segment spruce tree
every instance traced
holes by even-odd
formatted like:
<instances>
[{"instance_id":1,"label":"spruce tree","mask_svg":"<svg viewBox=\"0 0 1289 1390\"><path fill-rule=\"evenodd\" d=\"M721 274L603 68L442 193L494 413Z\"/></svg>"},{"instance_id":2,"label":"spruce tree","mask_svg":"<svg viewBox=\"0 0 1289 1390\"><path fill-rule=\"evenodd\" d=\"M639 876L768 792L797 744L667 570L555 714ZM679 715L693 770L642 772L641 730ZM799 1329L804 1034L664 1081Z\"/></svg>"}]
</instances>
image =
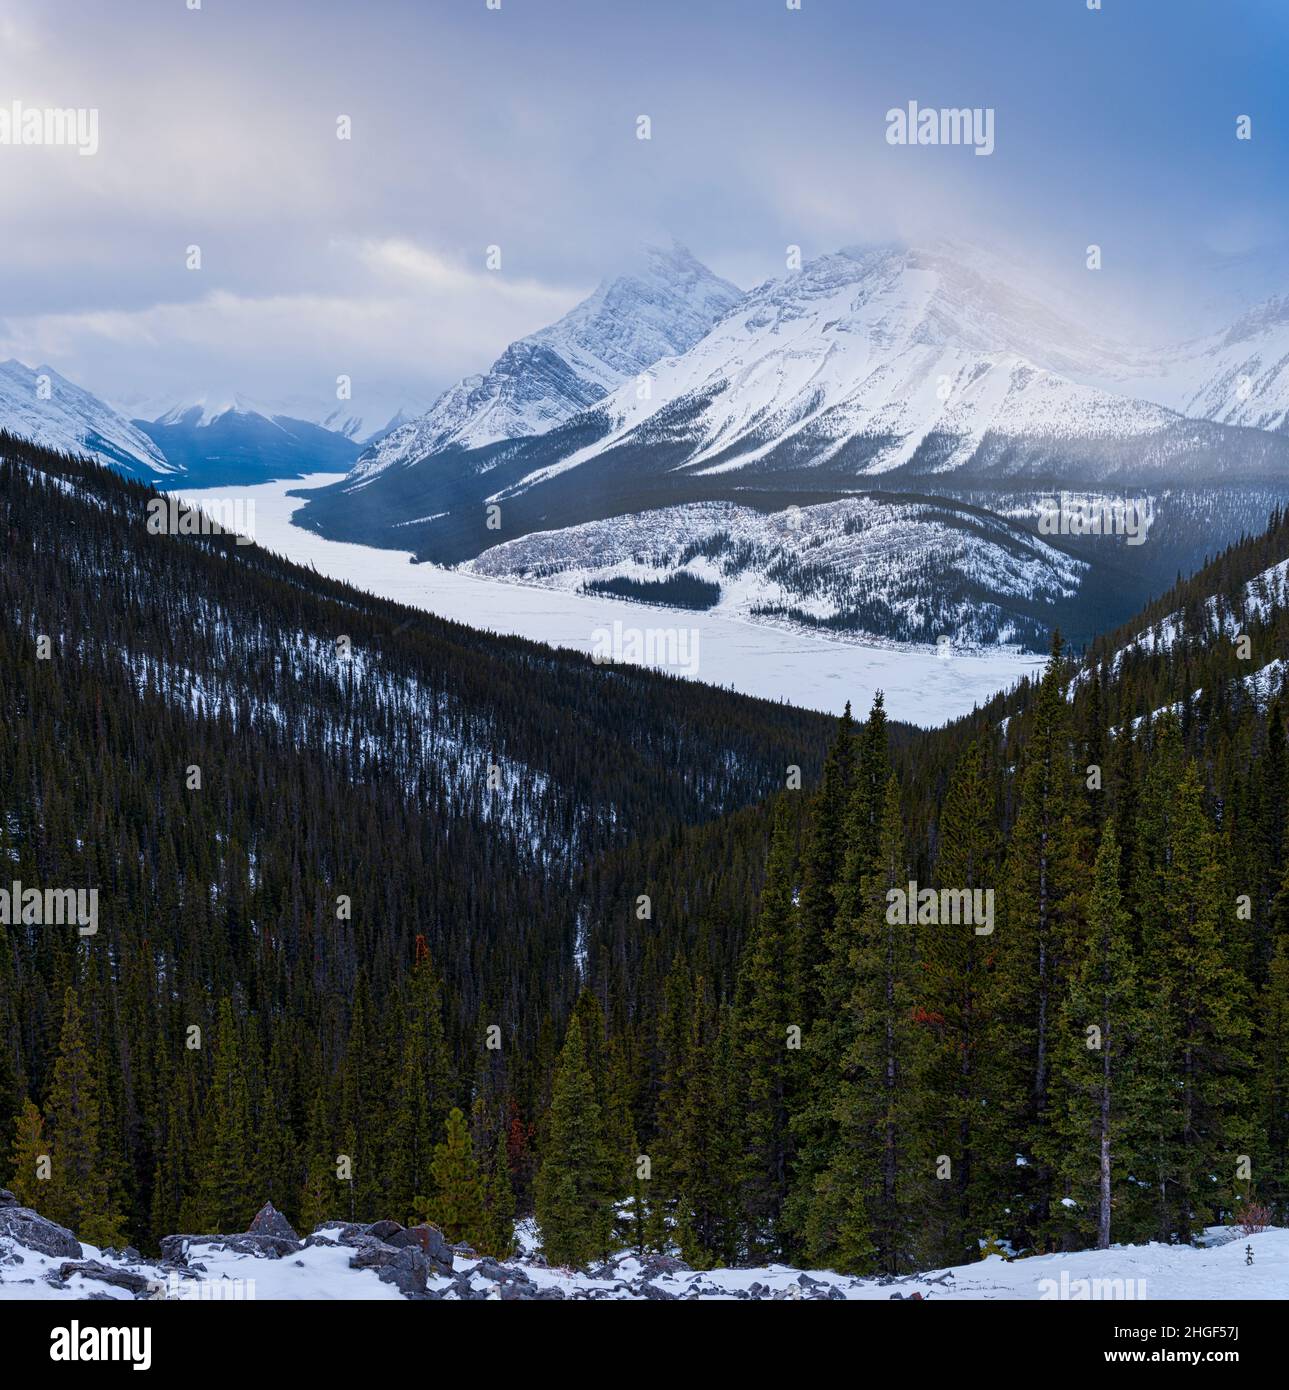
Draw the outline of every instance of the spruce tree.
<instances>
[{"instance_id":1,"label":"spruce tree","mask_svg":"<svg viewBox=\"0 0 1289 1390\"><path fill-rule=\"evenodd\" d=\"M412 1207L417 1215L439 1227L450 1243L466 1243L478 1248L488 1243L485 1216L484 1181L475 1157L465 1116L459 1108L453 1108L448 1116L445 1140L435 1146L431 1169L432 1191L430 1197L416 1196Z\"/></svg>"},{"instance_id":2,"label":"spruce tree","mask_svg":"<svg viewBox=\"0 0 1289 1390\"><path fill-rule=\"evenodd\" d=\"M983 1119L1001 1084L992 1039L998 1018L993 972L994 932L976 922L954 925L941 923L919 928L920 958L916 1009L926 1034L926 1068L921 1087L925 1129L939 1156L948 1158L947 1172L940 1166L929 1192L928 1237L934 1263L955 1264L977 1259L979 1238L996 1219L999 1190L995 1174L998 1157L985 1146ZM970 895L988 904L996 890L997 846L992 789L985 775L978 743L969 744L950 780L940 817L936 883L939 888Z\"/></svg>"},{"instance_id":3,"label":"spruce tree","mask_svg":"<svg viewBox=\"0 0 1289 1390\"><path fill-rule=\"evenodd\" d=\"M1070 985L1062 1010L1056 1058L1056 1094L1064 1098L1065 1112L1052 1127L1056 1151L1047 1156L1062 1179L1067 1225L1077 1236L1073 1243L1108 1250L1112 1237L1112 1214L1130 1206L1129 1176L1141 1146L1144 1098L1135 1051L1144 1024L1129 922L1120 885L1120 851L1113 819L1105 824L1095 865L1084 929L1071 964Z\"/></svg>"},{"instance_id":4,"label":"spruce tree","mask_svg":"<svg viewBox=\"0 0 1289 1390\"><path fill-rule=\"evenodd\" d=\"M29 1097L24 1097L14 1125L11 1175L8 1179L8 1185L21 1205L40 1211L45 1207L44 1195L47 1191L52 1172L42 1177L50 1160L50 1147L44 1133L44 1122L39 1110Z\"/></svg>"},{"instance_id":5,"label":"spruce tree","mask_svg":"<svg viewBox=\"0 0 1289 1390\"><path fill-rule=\"evenodd\" d=\"M497 1131L492 1158L492 1165L486 1180L485 1191L486 1218L480 1248L486 1253L500 1259L508 1258L514 1248L514 1225L516 1208L510 1173L508 1137L505 1127L501 1126Z\"/></svg>"},{"instance_id":6,"label":"spruce tree","mask_svg":"<svg viewBox=\"0 0 1289 1390\"><path fill-rule=\"evenodd\" d=\"M792 1048L800 1026L790 966L793 937L793 827L785 801L777 809L757 924L745 952L738 983L738 1066L743 1079L743 1155L741 1187L747 1247L752 1256L780 1254L784 1244L779 1221L787 1190L792 1153L788 1106L791 1069L798 1055Z\"/></svg>"},{"instance_id":7,"label":"spruce tree","mask_svg":"<svg viewBox=\"0 0 1289 1390\"><path fill-rule=\"evenodd\" d=\"M580 1267L608 1252L613 1228L614 1167L605 1140L604 1125L587 1056L587 1044L581 1020L571 1019L553 1078L543 1157L535 1183L535 1212L547 1260L554 1265Z\"/></svg>"},{"instance_id":8,"label":"spruce tree","mask_svg":"<svg viewBox=\"0 0 1289 1390\"><path fill-rule=\"evenodd\" d=\"M75 991L69 987L65 992L59 1050L45 1112L51 1148L52 1176L45 1214L94 1246L124 1245L121 1213L112 1207L109 1180L101 1155L99 1088L95 1059L86 1036Z\"/></svg>"}]
</instances>

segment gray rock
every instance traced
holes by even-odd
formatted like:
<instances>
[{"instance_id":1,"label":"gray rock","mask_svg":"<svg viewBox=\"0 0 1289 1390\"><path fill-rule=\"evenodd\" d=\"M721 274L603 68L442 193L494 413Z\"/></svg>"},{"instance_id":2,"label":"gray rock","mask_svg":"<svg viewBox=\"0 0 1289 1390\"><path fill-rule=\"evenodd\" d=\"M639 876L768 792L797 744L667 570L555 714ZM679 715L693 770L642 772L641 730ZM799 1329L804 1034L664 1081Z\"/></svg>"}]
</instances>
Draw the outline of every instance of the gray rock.
<instances>
[{"instance_id":1,"label":"gray rock","mask_svg":"<svg viewBox=\"0 0 1289 1390\"><path fill-rule=\"evenodd\" d=\"M65 1261L58 1269L59 1278L65 1281L74 1275L128 1290L137 1296L151 1291L151 1281L139 1274L113 1267L97 1260Z\"/></svg>"},{"instance_id":2,"label":"gray rock","mask_svg":"<svg viewBox=\"0 0 1289 1390\"><path fill-rule=\"evenodd\" d=\"M300 1238L287 1220L269 1201L259 1210L248 1229L248 1234L273 1237L299 1243Z\"/></svg>"},{"instance_id":3,"label":"gray rock","mask_svg":"<svg viewBox=\"0 0 1289 1390\"><path fill-rule=\"evenodd\" d=\"M12 1192L6 1189L0 1188L0 1207L9 1206L15 1206L19 1205L18 1200Z\"/></svg>"},{"instance_id":4,"label":"gray rock","mask_svg":"<svg viewBox=\"0 0 1289 1390\"><path fill-rule=\"evenodd\" d=\"M563 1289L557 1286L549 1286L538 1289L534 1297L534 1301L562 1301L566 1299L566 1295Z\"/></svg>"},{"instance_id":5,"label":"gray rock","mask_svg":"<svg viewBox=\"0 0 1289 1390\"><path fill-rule=\"evenodd\" d=\"M647 1300L658 1301L677 1301L677 1295L660 1288L646 1280L639 1287L640 1294Z\"/></svg>"},{"instance_id":6,"label":"gray rock","mask_svg":"<svg viewBox=\"0 0 1289 1390\"><path fill-rule=\"evenodd\" d=\"M530 1278L522 1269L503 1265L490 1257L483 1257L475 1267L475 1272L483 1277L496 1281L515 1281L525 1283L533 1283Z\"/></svg>"},{"instance_id":7,"label":"gray rock","mask_svg":"<svg viewBox=\"0 0 1289 1390\"><path fill-rule=\"evenodd\" d=\"M449 1246L440 1229L428 1222L404 1230L400 1228L400 1233L385 1241L397 1248L415 1248L423 1255L432 1271L437 1274L448 1275L453 1274L453 1248Z\"/></svg>"},{"instance_id":8,"label":"gray rock","mask_svg":"<svg viewBox=\"0 0 1289 1390\"><path fill-rule=\"evenodd\" d=\"M391 1238L402 1233L405 1228L395 1221L385 1219L375 1222L366 1227L366 1232L377 1239L389 1243L393 1243Z\"/></svg>"},{"instance_id":9,"label":"gray rock","mask_svg":"<svg viewBox=\"0 0 1289 1390\"><path fill-rule=\"evenodd\" d=\"M189 1253L194 1246L204 1246L269 1259L279 1259L289 1254L298 1253L302 1246L298 1240L269 1235L243 1234L234 1235L205 1234L201 1235L172 1235L161 1238L162 1259L182 1266L187 1265Z\"/></svg>"},{"instance_id":10,"label":"gray rock","mask_svg":"<svg viewBox=\"0 0 1289 1390\"><path fill-rule=\"evenodd\" d=\"M0 1236L8 1236L23 1246L52 1257L81 1258L83 1251L75 1236L69 1231L42 1217L31 1209L15 1204L0 1205Z\"/></svg>"},{"instance_id":11,"label":"gray rock","mask_svg":"<svg viewBox=\"0 0 1289 1390\"><path fill-rule=\"evenodd\" d=\"M351 1269L373 1269L381 1280L391 1284L408 1296L424 1294L430 1267L427 1259L419 1249L409 1246L395 1247L371 1235L365 1237L348 1261Z\"/></svg>"}]
</instances>

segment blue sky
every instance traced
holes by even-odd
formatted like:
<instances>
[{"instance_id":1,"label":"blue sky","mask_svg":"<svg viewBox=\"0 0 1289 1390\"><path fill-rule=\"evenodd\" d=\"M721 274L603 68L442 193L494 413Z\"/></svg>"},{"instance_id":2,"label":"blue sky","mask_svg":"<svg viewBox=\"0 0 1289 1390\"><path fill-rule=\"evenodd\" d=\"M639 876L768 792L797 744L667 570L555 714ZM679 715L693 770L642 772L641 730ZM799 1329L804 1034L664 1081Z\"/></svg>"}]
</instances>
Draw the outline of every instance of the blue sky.
<instances>
[{"instance_id":1,"label":"blue sky","mask_svg":"<svg viewBox=\"0 0 1289 1390\"><path fill-rule=\"evenodd\" d=\"M322 395L340 371L373 390L428 396L572 305L639 240L675 235L715 269L746 286L781 271L788 243L813 254L857 241L961 236L993 247L1084 301L1087 311L1147 340L1181 331L1219 295L1277 288L1289 166L1289 6L1274 0L1105 0L1096 12L1083 0L800 0L581 0L370 0L207 0L194 12L181 0L7 0L0 21L0 102L98 108L100 152L0 147L0 355L44 360L110 398L176 399L239 390L253 396ZM995 111L996 152L887 145L885 113L914 99L924 106L988 106ZM1105 272L1089 278L1082 266L1087 243L1103 246ZM485 247L502 246L502 273L484 270ZM353 119L352 141L334 138L339 114ZM1238 116L1252 117L1253 140L1235 140ZM190 244L202 247L202 270L184 268ZM637 116L650 116L653 139L636 139Z\"/></svg>"}]
</instances>

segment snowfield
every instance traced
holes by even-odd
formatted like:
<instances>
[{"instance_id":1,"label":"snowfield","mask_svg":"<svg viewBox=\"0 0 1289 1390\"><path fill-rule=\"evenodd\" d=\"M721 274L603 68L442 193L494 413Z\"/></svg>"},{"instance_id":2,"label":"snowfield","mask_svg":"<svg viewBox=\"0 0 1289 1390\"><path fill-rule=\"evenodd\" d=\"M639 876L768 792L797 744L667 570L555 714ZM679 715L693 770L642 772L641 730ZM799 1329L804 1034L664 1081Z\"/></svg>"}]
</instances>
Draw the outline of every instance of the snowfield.
<instances>
[{"instance_id":1,"label":"snowfield","mask_svg":"<svg viewBox=\"0 0 1289 1390\"><path fill-rule=\"evenodd\" d=\"M877 690L883 690L890 717L931 728L961 715L1042 666L1042 657L1004 649L941 655L936 649L881 645L730 616L685 612L607 597L557 591L539 583L515 583L430 565L413 565L407 553L332 541L290 524L301 503L299 482L284 481L245 488L183 491L181 496L218 518L232 498L254 503L254 541L266 548L361 589L473 627L591 653L618 622L624 631L698 634L697 669L675 671L747 694L839 714L847 701L864 710ZM319 474L303 486L324 487L339 480L339 475ZM669 670L665 659L648 663ZM666 642L655 645L666 657Z\"/></svg>"}]
</instances>

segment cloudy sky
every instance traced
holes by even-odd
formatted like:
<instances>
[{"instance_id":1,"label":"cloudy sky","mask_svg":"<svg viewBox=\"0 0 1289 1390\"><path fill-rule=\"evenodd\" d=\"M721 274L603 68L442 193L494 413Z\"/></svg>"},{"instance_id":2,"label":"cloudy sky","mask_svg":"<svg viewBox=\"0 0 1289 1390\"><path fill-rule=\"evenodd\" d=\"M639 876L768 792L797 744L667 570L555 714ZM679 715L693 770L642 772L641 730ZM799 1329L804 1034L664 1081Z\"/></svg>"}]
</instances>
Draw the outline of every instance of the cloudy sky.
<instances>
[{"instance_id":1,"label":"cloudy sky","mask_svg":"<svg viewBox=\"0 0 1289 1390\"><path fill-rule=\"evenodd\" d=\"M0 355L51 365L117 404L163 403L240 392L255 399L328 398L340 373L353 377L355 400L422 401L576 303L639 242L674 236L719 272L746 286L782 271L787 244L813 254L853 242L954 236L985 242L1081 300L1087 312L1148 338L1187 328L1199 309L1230 289L1274 287L1287 213L1289 6L1277 0L1083 0L800 0L569 0L283 0L58 0L4 0L0 13L0 106L97 108L99 151L0 144ZM909 103L994 109L996 151L888 145L886 111ZM1102 245L1106 269L1090 277L1083 257L1089 242ZM490 245L502 247L502 271L485 268ZM1235 139L1241 115L1252 118L1252 140ZM651 118L652 140L637 139L639 116ZM191 245L201 247L201 270L185 267ZM351 119L352 139L336 139L339 117Z\"/></svg>"}]
</instances>

